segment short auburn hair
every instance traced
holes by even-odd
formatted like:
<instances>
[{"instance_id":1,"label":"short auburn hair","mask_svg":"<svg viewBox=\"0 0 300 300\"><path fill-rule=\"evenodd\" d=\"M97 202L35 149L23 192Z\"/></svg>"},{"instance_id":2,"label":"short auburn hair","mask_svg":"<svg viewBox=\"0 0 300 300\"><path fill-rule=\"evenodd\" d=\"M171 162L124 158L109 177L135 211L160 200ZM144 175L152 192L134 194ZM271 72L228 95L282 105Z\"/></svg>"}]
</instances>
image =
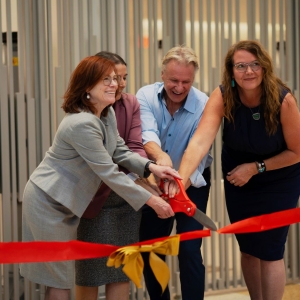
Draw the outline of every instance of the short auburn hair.
<instances>
[{"instance_id":1,"label":"short auburn hair","mask_svg":"<svg viewBox=\"0 0 300 300\"><path fill-rule=\"evenodd\" d=\"M94 114L96 113L96 109L87 97L87 91L91 90L98 82L111 73L114 69L114 62L108 59L98 56L90 56L85 58L80 62L71 75L69 84L67 89L63 97L64 101L62 105L63 110L67 113L78 113L82 111L91 112ZM108 106L102 111L101 115L106 116L108 111Z\"/></svg>"}]
</instances>

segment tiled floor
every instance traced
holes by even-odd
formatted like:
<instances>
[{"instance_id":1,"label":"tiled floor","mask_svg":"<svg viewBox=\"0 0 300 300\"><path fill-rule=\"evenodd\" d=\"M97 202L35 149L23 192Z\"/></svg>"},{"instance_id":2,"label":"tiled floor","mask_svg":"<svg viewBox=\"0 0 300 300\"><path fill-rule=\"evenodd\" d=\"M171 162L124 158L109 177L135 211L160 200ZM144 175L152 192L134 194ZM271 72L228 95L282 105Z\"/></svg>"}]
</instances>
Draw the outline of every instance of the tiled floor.
<instances>
[{"instance_id":1,"label":"tiled floor","mask_svg":"<svg viewBox=\"0 0 300 300\"><path fill-rule=\"evenodd\" d=\"M250 299L249 295L244 295L240 293L229 293L231 294L227 294L211 296L204 297L204 300L250 300Z\"/></svg>"},{"instance_id":2,"label":"tiled floor","mask_svg":"<svg viewBox=\"0 0 300 300\"><path fill-rule=\"evenodd\" d=\"M247 291L243 291L241 292L230 293L226 294L218 295L205 296L203 300L251 300ZM284 295L282 300L300 300L300 284L289 284L291 285L286 285Z\"/></svg>"}]
</instances>

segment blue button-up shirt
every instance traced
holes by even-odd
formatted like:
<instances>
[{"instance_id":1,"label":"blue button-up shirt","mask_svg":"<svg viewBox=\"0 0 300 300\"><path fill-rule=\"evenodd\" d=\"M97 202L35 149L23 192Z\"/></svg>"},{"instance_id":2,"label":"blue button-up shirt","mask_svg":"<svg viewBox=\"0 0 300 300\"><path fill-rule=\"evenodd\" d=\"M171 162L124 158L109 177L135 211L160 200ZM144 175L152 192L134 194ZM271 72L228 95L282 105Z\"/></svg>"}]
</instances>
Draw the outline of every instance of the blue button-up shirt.
<instances>
[{"instance_id":1,"label":"blue button-up shirt","mask_svg":"<svg viewBox=\"0 0 300 300\"><path fill-rule=\"evenodd\" d=\"M205 106L208 99L207 95L197 89L192 87L183 106L178 109L172 116L167 109L166 103L163 97L164 86L163 82L158 82L143 87L137 92L136 96L140 103L143 145L151 141L157 143L171 158L175 169L179 168L182 157L189 142L197 127ZM190 179L193 186L198 187L207 185L202 175L204 169L212 164L212 156L208 152L196 170L191 176Z\"/></svg>"}]
</instances>

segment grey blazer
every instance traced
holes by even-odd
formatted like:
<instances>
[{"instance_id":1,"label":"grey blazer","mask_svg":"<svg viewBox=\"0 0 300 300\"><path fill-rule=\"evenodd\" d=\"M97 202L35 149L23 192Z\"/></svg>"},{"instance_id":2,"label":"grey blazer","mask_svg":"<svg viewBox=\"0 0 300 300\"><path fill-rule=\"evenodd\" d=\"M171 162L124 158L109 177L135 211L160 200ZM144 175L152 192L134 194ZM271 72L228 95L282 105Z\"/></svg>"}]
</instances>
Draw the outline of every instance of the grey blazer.
<instances>
[{"instance_id":1,"label":"grey blazer","mask_svg":"<svg viewBox=\"0 0 300 300\"><path fill-rule=\"evenodd\" d=\"M66 115L59 126L52 145L47 152L43 160L30 177L30 180L51 197L68 208L76 215L80 218L83 213L97 191L102 181L123 198L136 210L140 209L150 197L151 193L137 185L122 172L118 171L118 164L133 172L143 177L145 165L149 160L131 151L125 144L123 140L118 133L114 110L110 107L108 116L99 118L91 113L83 112L75 114L66 114Z\"/></svg>"}]
</instances>

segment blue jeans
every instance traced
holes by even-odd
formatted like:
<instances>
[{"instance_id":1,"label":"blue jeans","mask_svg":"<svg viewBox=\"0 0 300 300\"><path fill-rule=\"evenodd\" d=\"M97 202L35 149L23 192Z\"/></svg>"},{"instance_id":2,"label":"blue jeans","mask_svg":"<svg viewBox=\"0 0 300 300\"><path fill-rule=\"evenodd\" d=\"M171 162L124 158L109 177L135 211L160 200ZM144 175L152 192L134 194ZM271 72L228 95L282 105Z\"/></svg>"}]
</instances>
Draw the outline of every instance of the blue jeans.
<instances>
[{"instance_id":1,"label":"blue jeans","mask_svg":"<svg viewBox=\"0 0 300 300\"><path fill-rule=\"evenodd\" d=\"M179 259L180 278L181 282L182 300L200 300L204 298L205 267L204 267L200 250L202 239L196 239L187 241L180 243L178 259ZM148 240L165 236L169 236L172 230L174 221L176 218L176 232L181 233L191 231L200 230L204 227L194 219L183 213L176 213L175 217L164 219L160 219L152 208L144 205L140 229L140 241ZM170 300L170 294L168 286L162 295L161 285L157 281L149 265L149 253L143 253L144 265L144 276L147 289L151 300ZM201 211L206 212L207 203L210 189L210 169L206 168L203 173L204 178L208 184L202 188L189 187L186 192L189 197ZM159 255L164 261L166 256Z\"/></svg>"}]
</instances>

